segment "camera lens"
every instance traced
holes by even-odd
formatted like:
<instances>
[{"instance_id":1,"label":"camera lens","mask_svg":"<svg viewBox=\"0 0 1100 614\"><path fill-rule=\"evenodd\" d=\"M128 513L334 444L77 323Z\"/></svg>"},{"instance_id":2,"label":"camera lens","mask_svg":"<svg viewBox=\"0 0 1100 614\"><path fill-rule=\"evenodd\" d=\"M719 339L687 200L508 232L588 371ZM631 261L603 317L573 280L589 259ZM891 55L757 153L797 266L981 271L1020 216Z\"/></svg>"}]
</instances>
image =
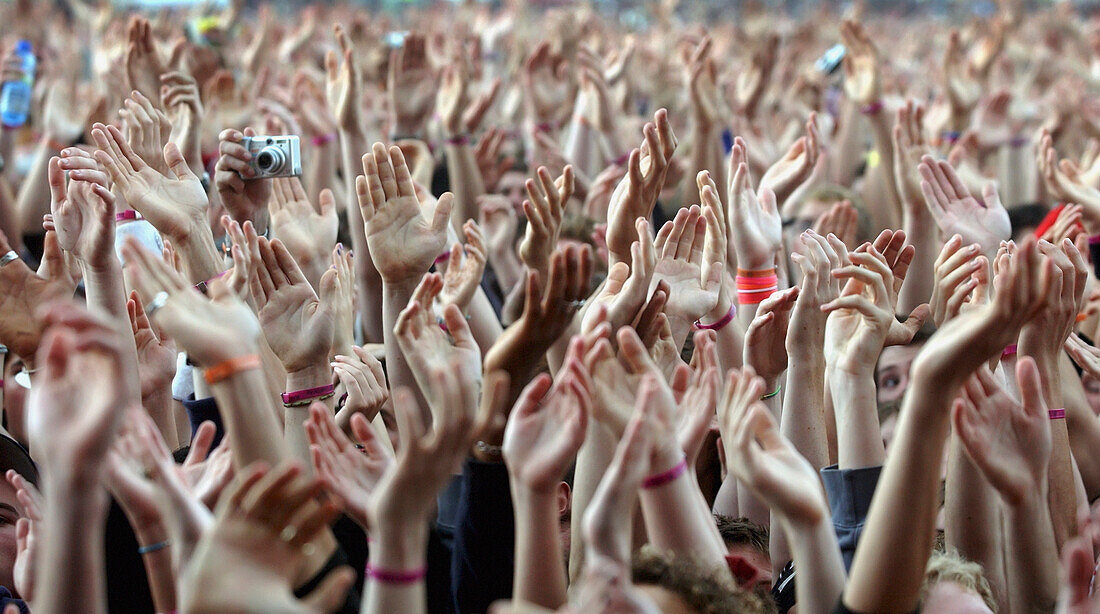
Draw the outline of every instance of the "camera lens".
<instances>
[{"instance_id":1,"label":"camera lens","mask_svg":"<svg viewBox=\"0 0 1100 614\"><path fill-rule=\"evenodd\" d=\"M257 169L264 174L269 175L279 173L285 164L285 156L282 150L277 146L266 146L257 154L256 163Z\"/></svg>"}]
</instances>

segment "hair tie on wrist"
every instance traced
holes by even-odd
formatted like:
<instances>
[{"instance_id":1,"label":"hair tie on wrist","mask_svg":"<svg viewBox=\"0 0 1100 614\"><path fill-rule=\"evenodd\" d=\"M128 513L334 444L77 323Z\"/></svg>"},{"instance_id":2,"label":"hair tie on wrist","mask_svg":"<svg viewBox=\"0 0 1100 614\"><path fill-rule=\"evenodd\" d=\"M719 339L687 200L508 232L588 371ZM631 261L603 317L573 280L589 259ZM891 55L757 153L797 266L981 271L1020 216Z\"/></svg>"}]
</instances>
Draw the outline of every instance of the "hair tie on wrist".
<instances>
[{"instance_id":1,"label":"hair tie on wrist","mask_svg":"<svg viewBox=\"0 0 1100 614\"><path fill-rule=\"evenodd\" d=\"M420 581L424 579L426 575L426 567L409 570L396 570L384 569L375 567L368 563L366 567L366 577L386 584L412 584Z\"/></svg>"},{"instance_id":2,"label":"hair tie on wrist","mask_svg":"<svg viewBox=\"0 0 1100 614\"><path fill-rule=\"evenodd\" d=\"M1050 420L1065 419L1065 408L1059 408L1057 409L1049 409L1048 414Z\"/></svg>"},{"instance_id":3,"label":"hair tie on wrist","mask_svg":"<svg viewBox=\"0 0 1100 614\"><path fill-rule=\"evenodd\" d=\"M884 101L880 99L876 101L866 105L861 106L859 110L861 114L866 115L873 115L879 113L884 107Z\"/></svg>"},{"instance_id":4,"label":"hair tie on wrist","mask_svg":"<svg viewBox=\"0 0 1100 614\"><path fill-rule=\"evenodd\" d=\"M245 371L260 368L262 363L258 354L251 354L231 358L224 361L205 370L204 377L208 384L216 384L232 376Z\"/></svg>"},{"instance_id":5,"label":"hair tie on wrist","mask_svg":"<svg viewBox=\"0 0 1100 614\"><path fill-rule=\"evenodd\" d=\"M778 384L775 390L760 397L761 400L766 400L774 397L778 395L782 388L782 384Z\"/></svg>"},{"instance_id":6,"label":"hair tie on wrist","mask_svg":"<svg viewBox=\"0 0 1100 614\"><path fill-rule=\"evenodd\" d=\"M309 405L313 400L323 400L334 396L335 388L335 384L328 384L326 385L297 391L280 393L282 400L285 407L297 407Z\"/></svg>"},{"instance_id":7,"label":"hair tie on wrist","mask_svg":"<svg viewBox=\"0 0 1100 614\"><path fill-rule=\"evenodd\" d=\"M702 324L701 319L694 322L694 327L698 330L711 330L718 331L722 329L732 321L736 314L736 303L732 303L726 315L717 321L711 324Z\"/></svg>"},{"instance_id":8,"label":"hair tie on wrist","mask_svg":"<svg viewBox=\"0 0 1100 614\"><path fill-rule=\"evenodd\" d=\"M138 553L142 555L159 551L166 548L170 545L170 541L165 540L160 542L155 543L144 546L140 546L138 549Z\"/></svg>"},{"instance_id":9,"label":"hair tie on wrist","mask_svg":"<svg viewBox=\"0 0 1100 614\"><path fill-rule=\"evenodd\" d=\"M683 475L687 469L687 462L686 457L682 457L678 463L668 470L655 474L649 476L644 479L641 486L644 489L650 489L662 486L673 481Z\"/></svg>"}]
</instances>

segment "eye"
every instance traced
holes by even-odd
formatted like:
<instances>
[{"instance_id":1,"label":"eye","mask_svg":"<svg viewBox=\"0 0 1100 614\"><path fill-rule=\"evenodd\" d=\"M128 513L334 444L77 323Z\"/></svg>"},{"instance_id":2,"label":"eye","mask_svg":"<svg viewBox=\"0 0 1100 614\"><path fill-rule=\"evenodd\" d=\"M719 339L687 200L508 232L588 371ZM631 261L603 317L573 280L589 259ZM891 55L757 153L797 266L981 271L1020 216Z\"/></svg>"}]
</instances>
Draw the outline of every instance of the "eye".
<instances>
[{"instance_id":1,"label":"eye","mask_svg":"<svg viewBox=\"0 0 1100 614\"><path fill-rule=\"evenodd\" d=\"M885 378L883 382L883 387L888 388L894 388L901 384L900 378L896 376L890 376Z\"/></svg>"}]
</instances>

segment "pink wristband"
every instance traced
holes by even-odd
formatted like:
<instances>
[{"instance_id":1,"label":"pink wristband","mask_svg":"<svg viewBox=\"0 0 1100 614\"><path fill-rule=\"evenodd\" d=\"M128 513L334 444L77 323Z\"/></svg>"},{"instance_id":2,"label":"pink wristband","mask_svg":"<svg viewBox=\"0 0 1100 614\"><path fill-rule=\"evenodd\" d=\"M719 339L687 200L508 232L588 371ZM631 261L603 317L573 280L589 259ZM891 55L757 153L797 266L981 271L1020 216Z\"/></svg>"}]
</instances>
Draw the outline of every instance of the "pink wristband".
<instances>
[{"instance_id":1,"label":"pink wristband","mask_svg":"<svg viewBox=\"0 0 1100 614\"><path fill-rule=\"evenodd\" d=\"M469 135L463 134L459 134L445 139L445 143L449 145L458 146L462 146L470 144L470 139Z\"/></svg>"},{"instance_id":2,"label":"pink wristband","mask_svg":"<svg viewBox=\"0 0 1100 614\"><path fill-rule=\"evenodd\" d=\"M1088 242L1089 245L1093 245L1100 244L1100 234L1096 234L1098 235L1093 235L1089 237Z\"/></svg>"},{"instance_id":3,"label":"pink wristband","mask_svg":"<svg viewBox=\"0 0 1100 614\"><path fill-rule=\"evenodd\" d=\"M444 263L448 261L450 257L450 252L446 251L440 255L433 261L433 265L438 265Z\"/></svg>"},{"instance_id":4,"label":"pink wristband","mask_svg":"<svg viewBox=\"0 0 1100 614\"><path fill-rule=\"evenodd\" d=\"M1016 355L1017 351L1017 344L1013 344L1006 346L1002 353L1001 358L1007 358Z\"/></svg>"},{"instance_id":5,"label":"pink wristband","mask_svg":"<svg viewBox=\"0 0 1100 614\"><path fill-rule=\"evenodd\" d=\"M115 221L118 222L132 220L138 220L143 219L143 216L134 210L126 210L115 213Z\"/></svg>"},{"instance_id":6,"label":"pink wristband","mask_svg":"<svg viewBox=\"0 0 1100 614\"><path fill-rule=\"evenodd\" d=\"M410 570L395 570L381 569L373 566L368 563L366 567L366 576L371 579L388 584L410 584L418 582L424 579L426 575L426 567Z\"/></svg>"},{"instance_id":7,"label":"pink wristband","mask_svg":"<svg viewBox=\"0 0 1100 614\"><path fill-rule=\"evenodd\" d=\"M282 399L285 406L290 406L303 405L307 402L316 399L321 399L333 396L335 391L335 385L330 384L322 386L291 392L285 392L281 394Z\"/></svg>"},{"instance_id":8,"label":"pink wristband","mask_svg":"<svg viewBox=\"0 0 1100 614\"><path fill-rule=\"evenodd\" d=\"M876 114L883 109L884 105L883 101L881 99L874 102L860 107L860 113L866 115L871 115Z\"/></svg>"},{"instance_id":9,"label":"pink wristband","mask_svg":"<svg viewBox=\"0 0 1100 614\"><path fill-rule=\"evenodd\" d=\"M1050 420L1063 419L1065 418L1065 408L1059 408L1057 409L1050 409L1048 412L1049 418Z\"/></svg>"},{"instance_id":10,"label":"pink wristband","mask_svg":"<svg viewBox=\"0 0 1100 614\"><path fill-rule=\"evenodd\" d=\"M330 134L321 135L313 137L311 141L314 146L322 146L332 142L337 139L337 134L333 133L328 133Z\"/></svg>"},{"instance_id":11,"label":"pink wristband","mask_svg":"<svg viewBox=\"0 0 1100 614\"><path fill-rule=\"evenodd\" d=\"M642 489L650 489L662 486L673 481L685 473L687 469L687 461L685 456L681 461L671 468L661 473L650 475L643 480L642 485Z\"/></svg>"},{"instance_id":12,"label":"pink wristband","mask_svg":"<svg viewBox=\"0 0 1100 614\"><path fill-rule=\"evenodd\" d=\"M726 315L716 322L709 324L702 324L700 320L695 320L694 327L699 330L713 330L717 331L722 329L732 321L736 314L736 303L731 303L731 306Z\"/></svg>"}]
</instances>

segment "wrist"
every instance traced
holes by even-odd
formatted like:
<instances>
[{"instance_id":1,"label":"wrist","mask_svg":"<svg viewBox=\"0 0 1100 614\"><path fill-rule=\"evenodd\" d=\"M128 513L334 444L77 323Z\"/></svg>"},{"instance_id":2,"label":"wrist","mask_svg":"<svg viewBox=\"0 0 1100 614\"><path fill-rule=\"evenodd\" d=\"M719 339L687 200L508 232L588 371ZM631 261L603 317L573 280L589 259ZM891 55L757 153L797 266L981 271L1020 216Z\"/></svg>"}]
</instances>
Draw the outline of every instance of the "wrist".
<instances>
[{"instance_id":1,"label":"wrist","mask_svg":"<svg viewBox=\"0 0 1100 614\"><path fill-rule=\"evenodd\" d=\"M701 323L705 325L709 325L723 320L730 313L733 308L733 302L724 291L720 293L719 299L715 306L702 317L700 319Z\"/></svg>"},{"instance_id":2,"label":"wrist","mask_svg":"<svg viewBox=\"0 0 1100 614\"><path fill-rule=\"evenodd\" d=\"M323 361L318 362L320 363L300 368L294 369L287 365L286 391L291 392L309 389L327 385L332 383L331 370Z\"/></svg>"}]
</instances>

